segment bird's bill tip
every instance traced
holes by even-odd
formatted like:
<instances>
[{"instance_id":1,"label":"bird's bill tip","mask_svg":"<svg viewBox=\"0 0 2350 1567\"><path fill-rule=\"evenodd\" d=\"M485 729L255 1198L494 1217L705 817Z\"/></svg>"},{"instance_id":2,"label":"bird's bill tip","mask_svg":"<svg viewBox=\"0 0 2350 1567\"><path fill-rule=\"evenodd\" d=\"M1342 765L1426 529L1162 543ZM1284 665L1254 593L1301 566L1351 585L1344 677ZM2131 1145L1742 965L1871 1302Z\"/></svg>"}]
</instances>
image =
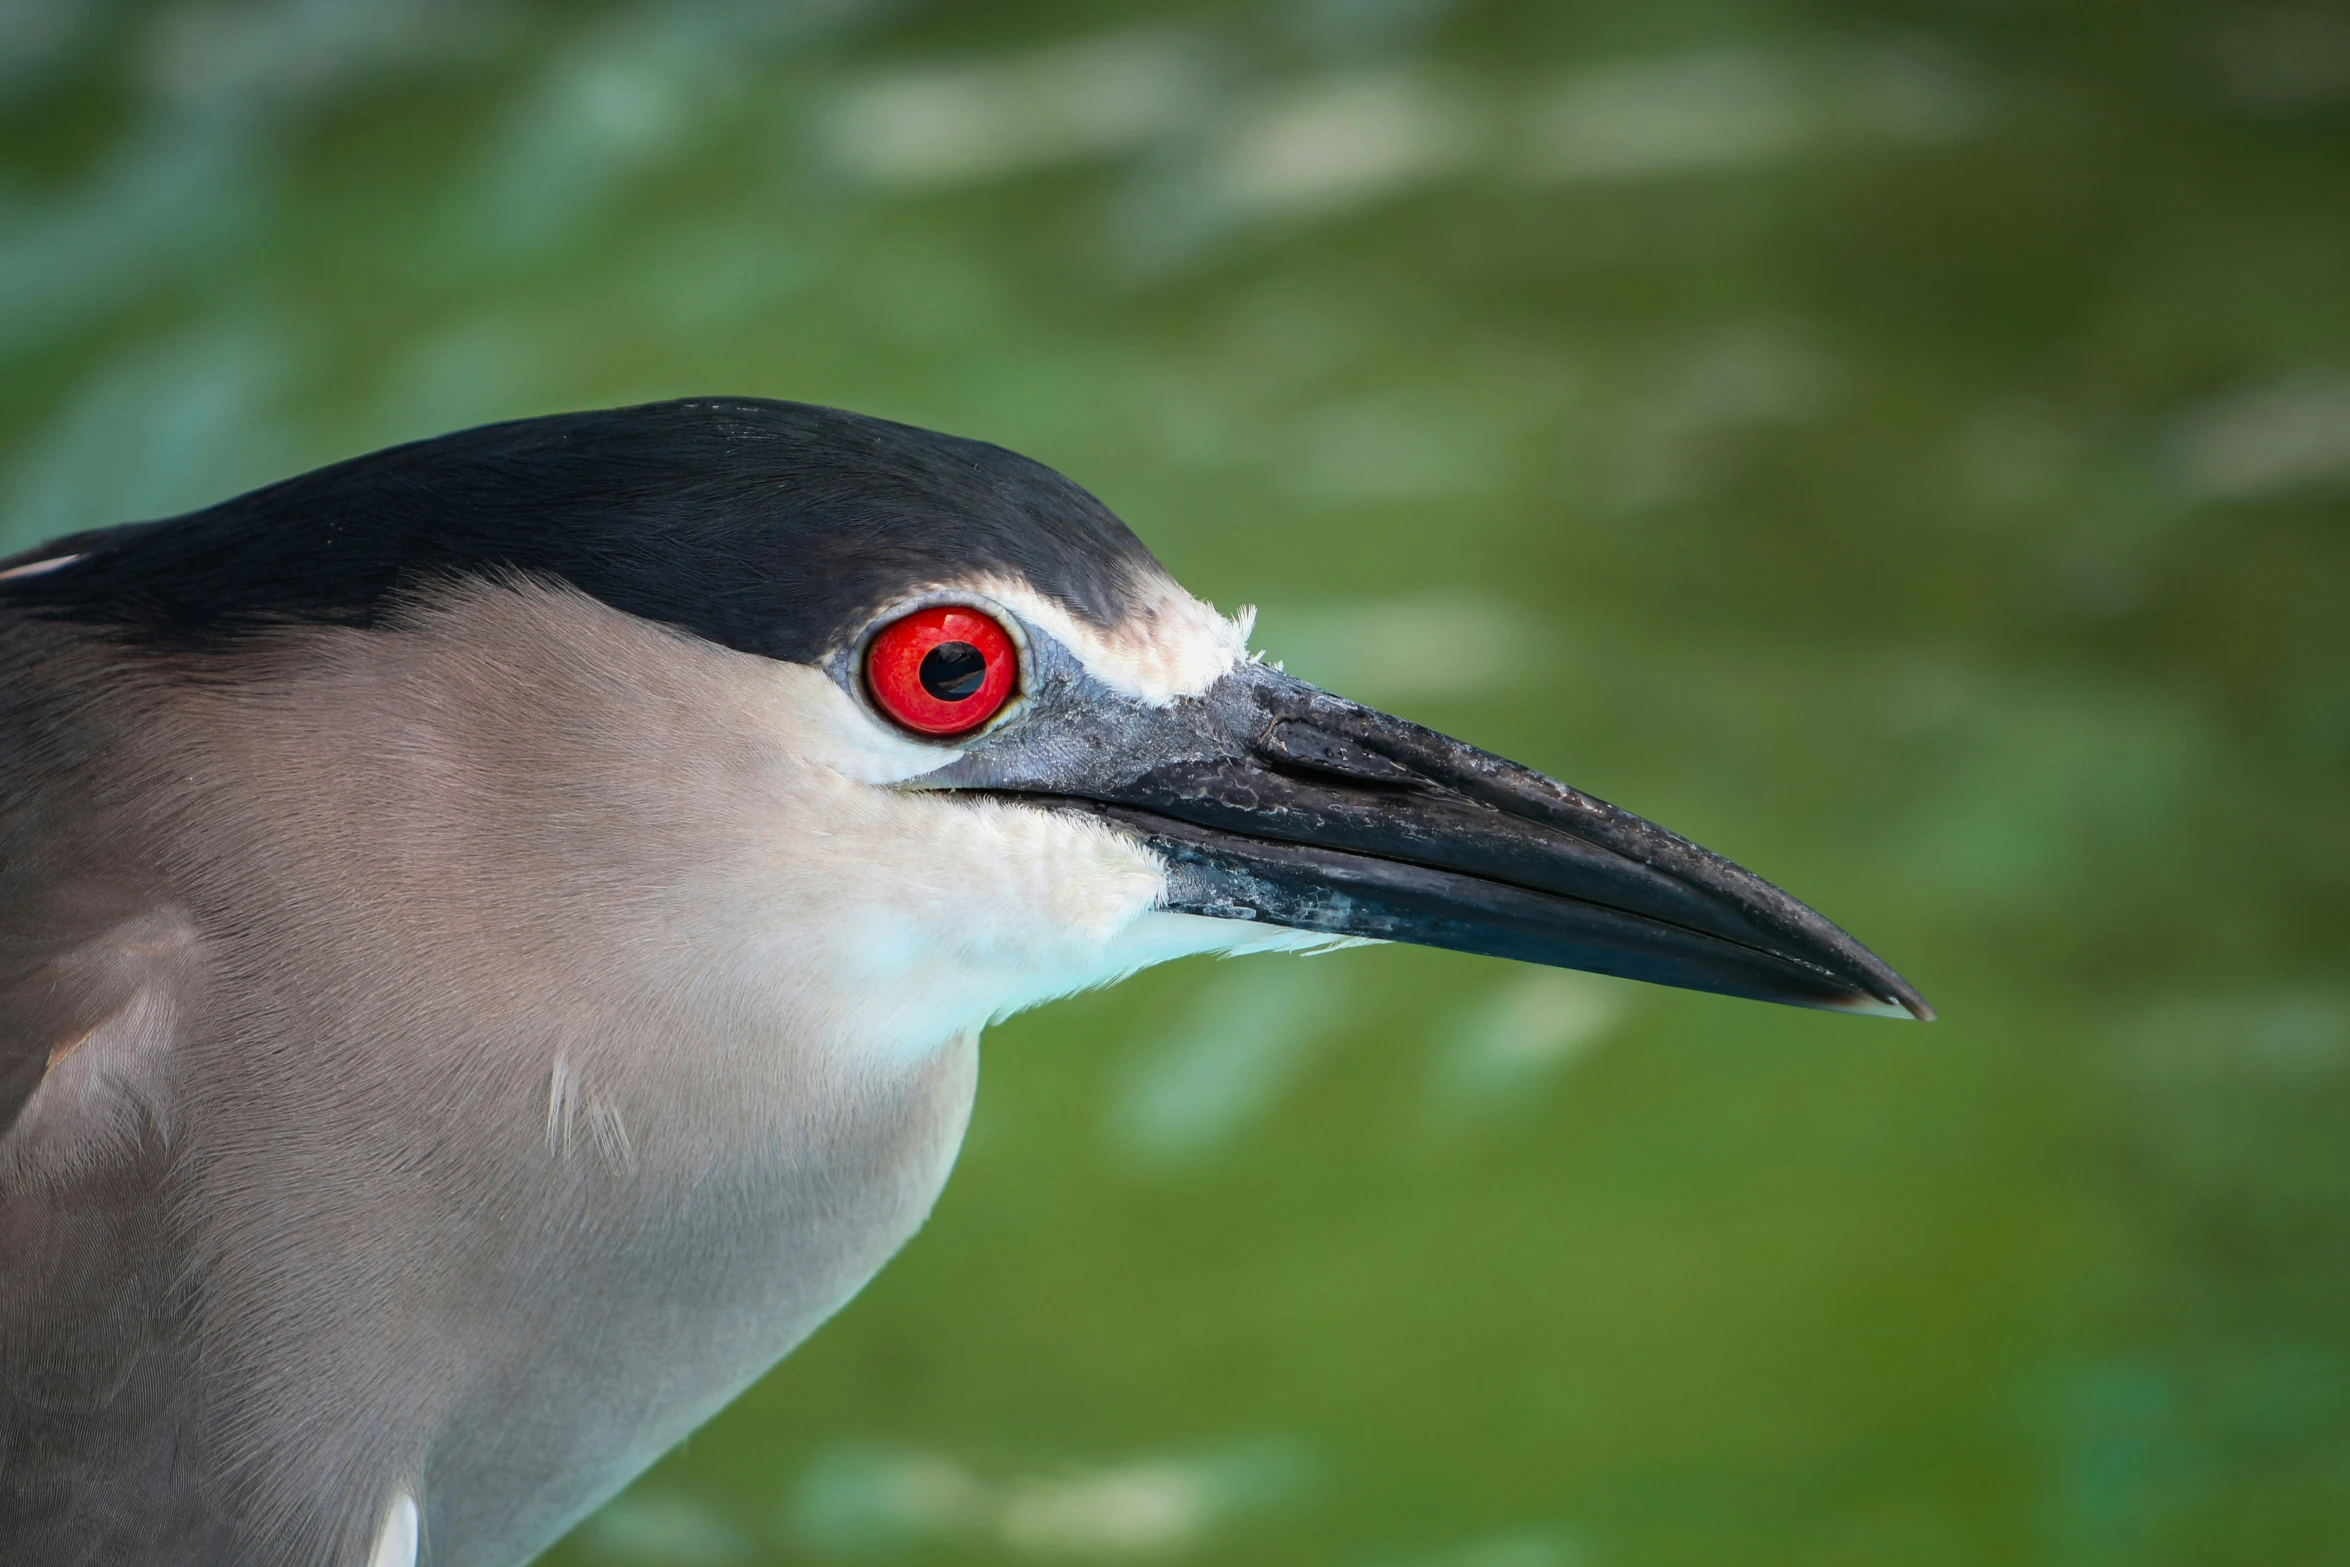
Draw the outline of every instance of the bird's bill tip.
<instances>
[{"instance_id":1,"label":"bird's bill tip","mask_svg":"<svg viewBox=\"0 0 2350 1567\"><path fill-rule=\"evenodd\" d=\"M1825 1009L1840 1011L1857 1016L1880 1017L1906 1021L1933 1022L1939 1015L1931 1005L1913 993L1897 997L1882 997L1859 993L1846 1000L1822 1003Z\"/></svg>"}]
</instances>

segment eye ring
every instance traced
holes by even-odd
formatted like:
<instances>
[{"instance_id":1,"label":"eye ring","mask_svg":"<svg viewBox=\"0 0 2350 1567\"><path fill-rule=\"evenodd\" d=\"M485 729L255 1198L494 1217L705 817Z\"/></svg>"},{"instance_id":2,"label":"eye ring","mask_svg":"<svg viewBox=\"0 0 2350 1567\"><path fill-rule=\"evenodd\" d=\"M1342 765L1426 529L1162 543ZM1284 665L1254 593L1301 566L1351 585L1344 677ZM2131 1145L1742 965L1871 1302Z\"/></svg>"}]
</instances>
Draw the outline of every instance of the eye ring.
<instances>
[{"instance_id":1,"label":"eye ring","mask_svg":"<svg viewBox=\"0 0 2350 1567\"><path fill-rule=\"evenodd\" d=\"M1019 655L1010 635L992 616L963 604L937 604L913 611L880 628L869 640L864 655L864 682L873 702L892 720L913 732L934 737L961 735L976 730L998 714L1015 694L1019 677Z\"/></svg>"}]
</instances>

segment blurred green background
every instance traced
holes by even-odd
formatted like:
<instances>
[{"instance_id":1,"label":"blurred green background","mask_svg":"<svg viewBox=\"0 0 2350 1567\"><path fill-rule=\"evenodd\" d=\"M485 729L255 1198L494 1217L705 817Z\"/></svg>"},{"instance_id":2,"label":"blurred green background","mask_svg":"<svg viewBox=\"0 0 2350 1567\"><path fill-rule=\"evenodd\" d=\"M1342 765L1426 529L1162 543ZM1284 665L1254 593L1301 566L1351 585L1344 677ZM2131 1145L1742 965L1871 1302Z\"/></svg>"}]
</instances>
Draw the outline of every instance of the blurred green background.
<instances>
[{"instance_id":1,"label":"blurred green background","mask_svg":"<svg viewBox=\"0 0 2350 1567\"><path fill-rule=\"evenodd\" d=\"M2350 8L2106 0L1116 3L543 5L380 0L144 5L10 0L0 17L0 544L190 507L327 459L492 418L709 391L811 399L1003 442L1099 492L1205 597L1263 605L1258 644L1307 676L1523 759L1699 838L1813 901L1899 965L1944 1012L1931 1029L1780 1010L1406 949L1179 965L999 1028L962 1166L928 1229L839 1320L549 1558L574 1564L1149 1562L1505 1567L1766 1563L2278 1564L2350 1560Z\"/></svg>"}]
</instances>

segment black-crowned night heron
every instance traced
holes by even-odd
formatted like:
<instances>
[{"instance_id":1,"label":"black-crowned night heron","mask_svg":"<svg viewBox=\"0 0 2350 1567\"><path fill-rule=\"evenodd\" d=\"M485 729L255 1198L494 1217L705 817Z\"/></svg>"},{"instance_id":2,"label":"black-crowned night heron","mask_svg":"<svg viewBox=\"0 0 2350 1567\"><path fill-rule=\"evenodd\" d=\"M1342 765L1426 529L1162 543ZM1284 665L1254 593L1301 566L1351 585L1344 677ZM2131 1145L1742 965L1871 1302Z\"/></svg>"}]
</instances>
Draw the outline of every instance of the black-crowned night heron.
<instances>
[{"instance_id":1,"label":"black-crowned night heron","mask_svg":"<svg viewBox=\"0 0 2350 1567\"><path fill-rule=\"evenodd\" d=\"M1311 687L1247 653L1246 628L1184 592L1118 520L1074 483L1002 449L833 411L752 400L699 400L498 425L351 460L178 519L78 535L0 564L0 1556L12 1564L515 1564L528 1558L741 1390L851 1296L923 1221L958 1149L987 1021L1182 954L1305 947L1351 937L1411 941L1808 1006L1928 1016L1892 970L1808 908L1705 850L1520 766Z\"/></svg>"}]
</instances>

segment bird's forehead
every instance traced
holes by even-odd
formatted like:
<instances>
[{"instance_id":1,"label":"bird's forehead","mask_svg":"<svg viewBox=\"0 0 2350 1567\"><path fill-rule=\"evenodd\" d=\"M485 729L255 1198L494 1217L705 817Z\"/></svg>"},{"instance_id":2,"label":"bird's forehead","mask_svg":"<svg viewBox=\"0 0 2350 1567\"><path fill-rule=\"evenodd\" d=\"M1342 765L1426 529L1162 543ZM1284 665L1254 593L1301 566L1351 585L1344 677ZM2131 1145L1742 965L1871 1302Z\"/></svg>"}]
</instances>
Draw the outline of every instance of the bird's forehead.
<instances>
[{"instance_id":1,"label":"bird's forehead","mask_svg":"<svg viewBox=\"0 0 2350 1567\"><path fill-rule=\"evenodd\" d=\"M1162 573L1137 584L1135 600L1127 612L1105 626L1080 616L1023 577L1001 572L985 572L931 585L922 599L965 597L994 603L1015 616L1027 631L1044 633L1065 649L1092 678L1109 689L1152 706L1163 706L1182 697L1198 695L1247 656L1247 641L1254 613L1249 607L1228 618Z\"/></svg>"}]
</instances>

